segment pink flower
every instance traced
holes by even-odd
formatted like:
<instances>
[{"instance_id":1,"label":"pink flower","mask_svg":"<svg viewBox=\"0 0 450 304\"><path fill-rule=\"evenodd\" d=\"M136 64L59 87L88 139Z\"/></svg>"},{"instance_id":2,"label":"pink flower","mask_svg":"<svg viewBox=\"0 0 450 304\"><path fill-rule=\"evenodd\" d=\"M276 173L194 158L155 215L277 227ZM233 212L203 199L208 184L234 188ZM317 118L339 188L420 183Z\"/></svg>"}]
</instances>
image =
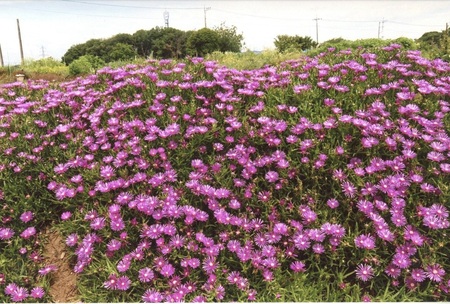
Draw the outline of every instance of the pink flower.
<instances>
[{"instance_id":1,"label":"pink flower","mask_svg":"<svg viewBox=\"0 0 450 304\"><path fill-rule=\"evenodd\" d=\"M30 296L36 299L41 299L45 294L45 292L43 288L41 287L36 287L31 290Z\"/></svg>"},{"instance_id":2,"label":"pink flower","mask_svg":"<svg viewBox=\"0 0 450 304\"><path fill-rule=\"evenodd\" d=\"M68 211L65 211L67 212L63 212L61 215L61 218L63 221L67 220L71 217L72 213Z\"/></svg>"},{"instance_id":3,"label":"pink flower","mask_svg":"<svg viewBox=\"0 0 450 304\"><path fill-rule=\"evenodd\" d=\"M20 235L23 239L28 239L36 234L36 230L35 227L29 227L25 229Z\"/></svg>"},{"instance_id":4,"label":"pink flower","mask_svg":"<svg viewBox=\"0 0 450 304\"><path fill-rule=\"evenodd\" d=\"M29 296L29 294L26 288L22 287L18 287L14 289L10 295L13 302L21 302Z\"/></svg>"},{"instance_id":5,"label":"pink flower","mask_svg":"<svg viewBox=\"0 0 450 304\"><path fill-rule=\"evenodd\" d=\"M51 272L55 272L58 269L56 265L47 265L46 267L39 269L38 274L39 272L39 275L43 276Z\"/></svg>"},{"instance_id":6,"label":"pink flower","mask_svg":"<svg viewBox=\"0 0 450 304\"><path fill-rule=\"evenodd\" d=\"M25 223L29 222L30 221L34 218L34 216L33 212L29 211L25 211L27 212L22 213L20 217L20 220Z\"/></svg>"},{"instance_id":7,"label":"pink flower","mask_svg":"<svg viewBox=\"0 0 450 304\"><path fill-rule=\"evenodd\" d=\"M122 276L117 279L116 287L119 291L120 290L124 291L129 289L131 285L131 280L126 276Z\"/></svg>"},{"instance_id":8,"label":"pink flower","mask_svg":"<svg viewBox=\"0 0 450 304\"><path fill-rule=\"evenodd\" d=\"M370 280L373 276L373 270L371 266L366 264L361 264L357 266L356 273L357 278L363 281L366 281Z\"/></svg>"},{"instance_id":9,"label":"pink flower","mask_svg":"<svg viewBox=\"0 0 450 304\"><path fill-rule=\"evenodd\" d=\"M438 264L434 264L426 267L426 271L425 272L427 277L432 281L437 282L441 282L443 277L445 274L446 273L442 266Z\"/></svg>"}]
</instances>

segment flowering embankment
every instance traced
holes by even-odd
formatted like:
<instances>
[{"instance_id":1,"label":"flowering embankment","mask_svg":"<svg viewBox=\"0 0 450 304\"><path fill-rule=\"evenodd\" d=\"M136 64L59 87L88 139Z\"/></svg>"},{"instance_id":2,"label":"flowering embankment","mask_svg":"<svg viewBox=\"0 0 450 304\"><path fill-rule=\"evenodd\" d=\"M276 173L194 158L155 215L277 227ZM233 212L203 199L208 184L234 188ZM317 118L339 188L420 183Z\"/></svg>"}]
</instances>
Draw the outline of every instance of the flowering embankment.
<instances>
[{"instance_id":1,"label":"flowering embankment","mask_svg":"<svg viewBox=\"0 0 450 304\"><path fill-rule=\"evenodd\" d=\"M379 295L380 290L407 290L419 299L447 299L450 286L449 240L445 234L449 232L450 122L450 65L438 59L431 61L412 51L400 51L396 44L375 52L331 50L314 58L304 57L278 66L248 71L233 70L197 57L178 62L168 60L150 61L144 66L129 65L119 69L104 68L94 75L55 85L42 82L9 84L0 91L0 171L2 195L0 247L12 262L14 254L20 256L20 263L34 262L36 266L26 281L14 281L17 277L4 272L2 282L6 299L16 301L43 298L42 280L56 270L52 265L41 265L38 237L42 227L51 224L61 228L73 253L73 271L80 274L81 286L94 277L100 280L88 287L102 285L93 292L82 295L89 301L204 301L267 300L267 292L276 280L280 286L305 277L345 290L357 286L364 300Z\"/></svg>"}]
</instances>

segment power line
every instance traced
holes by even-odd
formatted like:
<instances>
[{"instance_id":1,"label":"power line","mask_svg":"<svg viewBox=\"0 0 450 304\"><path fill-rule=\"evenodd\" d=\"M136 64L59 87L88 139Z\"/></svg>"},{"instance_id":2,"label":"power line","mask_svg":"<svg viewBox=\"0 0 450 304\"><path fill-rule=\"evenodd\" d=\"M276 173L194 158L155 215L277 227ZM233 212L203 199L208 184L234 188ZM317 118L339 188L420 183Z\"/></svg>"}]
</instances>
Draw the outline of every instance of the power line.
<instances>
[{"instance_id":1,"label":"power line","mask_svg":"<svg viewBox=\"0 0 450 304\"><path fill-rule=\"evenodd\" d=\"M373 23L378 22L380 21L374 20L343 20L327 19L323 19L323 21L333 22L337 22L352 23Z\"/></svg>"},{"instance_id":2,"label":"power line","mask_svg":"<svg viewBox=\"0 0 450 304\"><path fill-rule=\"evenodd\" d=\"M29 8L25 8L23 9L38 11L52 13L59 14L63 14L81 16L93 17L112 18L131 19L155 20L160 18L140 17L135 17L119 16L107 15L87 14L75 12L66 12L49 10L41 9Z\"/></svg>"},{"instance_id":3,"label":"power line","mask_svg":"<svg viewBox=\"0 0 450 304\"><path fill-rule=\"evenodd\" d=\"M277 20L287 20L304 21L308 21L309 19L292 18L278 17L266 16L262 15L258 15L246 13L237 12L228 10L214 8L215 11L223 12L236 15L242 16L246 16L250 17L266 19Z\"/></svg>"},{"instance_id":4,"label":"power line","mask_svg":"<svg viewBox=\"0 0 450 304\"><path fill-rule=\"evenodd\" d=\"M85 1L66 0L62 0L62 1L89 5L104 6L116 7L125 8L129 8L150 9L169 9L173 10L180 9L178 10L194 9L203 9L203 7L163 7L165 8L159 7L140 6L130 5L122 5L106 3L85 2Z\"/></svg>"},{"instance_id":5,"label":"power line","mask_svg":"<svg viewBox=\"0 0 450 304\"><path fill-rule=\"evenodd\" d=\"M398 24L402 25L413 26L428 27L435 26L441 26L436 24L431 25L415 24L408 23L396 21L389 20L390 23Z\"/></svg>"}]
</instances>

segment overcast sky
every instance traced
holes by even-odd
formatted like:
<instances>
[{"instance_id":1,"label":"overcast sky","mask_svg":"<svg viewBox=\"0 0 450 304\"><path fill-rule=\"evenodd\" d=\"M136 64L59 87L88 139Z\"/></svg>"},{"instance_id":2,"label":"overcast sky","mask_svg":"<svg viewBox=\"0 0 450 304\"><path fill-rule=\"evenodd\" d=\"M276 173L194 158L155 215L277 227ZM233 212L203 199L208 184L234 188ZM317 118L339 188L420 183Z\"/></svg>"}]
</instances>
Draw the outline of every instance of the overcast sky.
<instances>
[{"instance_id":1,"label":"overcast sky","mask_svg":"<svg viewBox=\"0 0 450 304\"><path fill-rule=\"evenodd\" d=\"M20 64L20 53L17 24L19 18L25 58L38 59L50 56L59 60L72 45L82 43L93 38L108 38L119 33L133 33L141 29L149 29L165 25L164 12L169 12L169 26L182 30L197 30L205 27L205 14L207 27L212 28L224 23L228 26L236 26L239 32L243 34L245 47L251 50L261 50L274 48L273 42L277 35L285 34L290 35L309 36L316 40L316 21L319 42L340 37L347 39L377 38L379 31L382 38L397 38L402 36L417 39L425 32L445 30L446 23L450 23L450 1L418 1L398 0L372 1L368 0L352 1L337 0L331 1L320 0L284 1L255 0L251 1L233 0L171 1L163 0L129 1L75 0L14 0L10 1L0 0L0 43L5 64Z\"/></svg>"}]
</instances>

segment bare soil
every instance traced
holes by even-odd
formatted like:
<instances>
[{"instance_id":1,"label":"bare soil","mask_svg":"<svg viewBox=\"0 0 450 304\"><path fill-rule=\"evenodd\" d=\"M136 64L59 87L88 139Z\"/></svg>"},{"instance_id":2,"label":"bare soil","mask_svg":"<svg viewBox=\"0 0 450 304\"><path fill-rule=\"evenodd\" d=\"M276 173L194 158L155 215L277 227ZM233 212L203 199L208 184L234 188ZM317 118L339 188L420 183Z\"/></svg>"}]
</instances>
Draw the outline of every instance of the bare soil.
<instances>
[{"instance_id":1,"label":"bare soil","mask_svg":"<svg viewBox=\"0 0 450 304\"><path fill-rule=\"evenodd\" d=\"M47 265L51 264L57 266L58 270L52 274L52 279L49 294L52 298L53 302L60 303L68 303L79 302L76 284L77 276L71 269L69 260L65 244L61 235L54 231L47 231L45 237L47 239L43 254Z\"/></svg>"},{"instance_id":2,"label":"bare soil","mask_svg":"<svg viewBox=\"0 0 450 304\"><path fill-rule=\"evenodd\" d=\"M15 74L21 74L25 75L25 80L46 80L52 82L60 82L69 80L75 77L71 77L59 74L49 73L29 73L25 72L22 70L17 70L10 73L10 72L0 70L0 84L10 83L13 82L17 81Z\"/></svg>"}]
</instances>

